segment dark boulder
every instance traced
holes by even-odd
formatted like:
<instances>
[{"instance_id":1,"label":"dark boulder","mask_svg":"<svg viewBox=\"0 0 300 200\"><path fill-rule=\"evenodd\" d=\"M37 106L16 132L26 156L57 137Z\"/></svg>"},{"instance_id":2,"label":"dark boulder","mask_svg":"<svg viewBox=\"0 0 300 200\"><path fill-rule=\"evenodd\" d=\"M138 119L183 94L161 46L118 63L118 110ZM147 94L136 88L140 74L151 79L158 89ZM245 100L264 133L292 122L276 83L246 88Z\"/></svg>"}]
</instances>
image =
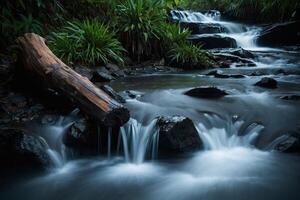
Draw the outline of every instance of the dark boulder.
<instances>
[{"instance_id":1,"label":"dark boulder","mask_svg":"<svg viewBox=\"0 0 300 200\"><path fill-rule=\"evenodd\" d=\"M111 88L111 87L107 85L103 85L102 84L101 89L114 99L121 103L126 103L126 100Z\"/></svg>"},{"instance_id":2,"label":"dark boulder","mask_svg":"<svg viewBox=\"0 0 300 200\"><path fill-rule=\"evenodd\" d=\"M216 78L242 78L246 77L244 75L236 74L223 74L217 70L212 70L214 71L211 71L205 75L212 76L214 76Z\"/></svg>"},{"instance_id":3,"label":"dark boulder","mask_svg":"<svg viewBox=\"0 0 300 200\"><path fill-rule=\"evenodd\" d=\"M109 82L113 80L115 80L115 79L108 70L104 67L99 67L101 68L96 69L93 74L93 76L91 80L93 82Z\"/></svg>"},{"instance_id":4,"label":"dark boulder","mask_svg":"<svg viewBox=\"0 0 300 200\"><path fill-rule=\"evenodd\" d=\"M252 60L244 58L242 58L238 56L225 53L215 53L214 55L214 59L216 63L220 65L221 68L229 68L234 65L236 67L255 67L256 65Z\"/></svg>"},{"instance_id":5,"label":"dark boulder","mask_svg":"<svg viewBox=\"0 0 300 200\"><path fill-rule=\"evenodd\" d=\"M118 77L124 77L125 75L124 71L118 66L117 65L108 63L105 67L111 74L112 76L117 78Z\"/></svg>"},{"instance_id":6,"label":"dark boulder","mask_svg":"<svg viewBox=\"0 0 300 200\"><path fill-rule=\"evenodd\" d=\"M273 148L275 150L280 152L291 153L299 153L300 151L300 143L299 134L295 134L297 133L293 134L286 134L276 139L276 143Z\"/></svg>"},{"instance_id":7,"label":"dark boulder","mask_svg":"<svg viewBox=\"0 0 300 200\"><path fill-rule=\"evenodd\" d=\"M188 29L190 30L192 34L203 34L218 33L222 33L226 32L226 29L222 26L219 24L208 23L190 22L180 22L180 25L181 29Z\"/></svg>"},{"instance_id":8,"label":"dark boulder","mask_svg":"<svg viewBox=\"0 0 300 200\"><path fill-rule=\"evenodd\" d=\"M223 48L235 48L237 47L237 43L236 42L233 38L217 35L203 34L205 35L192 35L188 40L192 42L193 44L202 45L202 48L206 49Z\"/></svg>"},{"instance_id":9,"label":"dark boulder","mask_svg":"<svg viewBox=\"0 0 300 200\"><path fill-rule=\"evenodd\" d=\"M255 58L255 55L251 52L242 48L231 48L229 49L214 49L210 50L211 53L216 54L228 54L240 57L240 58L253 59Z\"/></svg>"},{"instance_id":10,"label":"dark boulder","mask_svg":"<svg viewBox=\"0 0 300 200\"><path fill-rule=\"evenodd\" d=\"M298 95L289 95L285 96L279 97L284 100L299 101L300 100L300 96Z\"/></svg>"},{"instance_id":11,"label":"dark boulder","mask_svg":"<svg viewBox=\"0 0 300 200\"><path fill-rule=\"evenodd\" d=\"M198 87L193 89L192 89L184 93L184 94L192 97L203 98L213 99L220 98L224 96L228 95L228 93L222 90L215 87Z\"/></svg>"},{"instance_id":12,"label":"dark boulder","mask_svg":"<svg viewBox=\"0 0 300 200\"><path fill-rule=\"evenodd\" d=\"M159 117L157 123L159 130L159 152L176 153L190 152L193 151L200 150L203 146L202 142L196 129L192 121L188 118L180 116L174 116L172 117Z\"/></svg>"},{"instance_id":13,"label":"dark boulder","mask_svg":"<svg viewBox=\"0 0 300 200\"><path fill-rule=\"evenodd\" d=\"M257 38L257 42L259 45L272 46L285 46L291 45L295 46L300 44L300 21L292 21L294 22L289 22L278 24L275 25L263 31L261 35Z\"/></svg>"},{"instance_id":14,"label":"dark boulder","mask_svg":"<svg viewBox=\"0 0 300 200\"><path fill-rule=\"evenodd\" d=\"M81 75L89 79L90 80L92 79L93 75L93 70L87 67L79 65L78 65L76 66L75 66L74 70Z\"/></svg>"},{"instance_id":15,"label":"dark boulder","mask_svg":"<svg viewBox=\"0 0 300 200\"><path fill-rule=\"evenodd\" d=\"M261 80L256 83L255 82L255 86L257 86L265 88L273 89L277 88L277 81L274 79L267 77L263 77Z\"/></svg>"},{"instance_id":16,"label":"dark boulder","mask_svg":"<svg viewBox=\"0 0 300 200\"><path fill-rule=\"evenodd\" d=\"M52 166L53 164L49 155L47 152L48 148L47 144L40 138L33 135L29 135L20 130L10 129L1 130L0 135L0 157L1 163L0 168L5 170L0 170L0 173L6 172L11 173L25 174L29 172L42 172Z\"/></svg>"}]
</instances>

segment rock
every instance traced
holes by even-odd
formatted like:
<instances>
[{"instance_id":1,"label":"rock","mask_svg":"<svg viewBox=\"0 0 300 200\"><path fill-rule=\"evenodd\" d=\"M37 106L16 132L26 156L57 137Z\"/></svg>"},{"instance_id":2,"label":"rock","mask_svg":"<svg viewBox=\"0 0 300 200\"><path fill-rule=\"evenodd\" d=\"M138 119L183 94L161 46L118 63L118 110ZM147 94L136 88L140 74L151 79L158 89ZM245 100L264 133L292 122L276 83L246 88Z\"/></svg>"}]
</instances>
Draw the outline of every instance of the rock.
<instances>
[{"instance_id":1,"label":"rock","mask_svg":"<svg viewBox=\"0 0 300 200\"><path fill-rule=\"evenodd\" d=\"M96 69L91 80L93 82L109 82L113 80L115 80L115 79L106 68L102 67L101 67L97 69Z\"/></svg>"},{"instance_id":2,"label":"rock","mask_svg":"<svg viewBox=\"0 0 300 200\"><path fill-rule=\"evenodd\" d=\"M215 52L214 57L215 62L219 64L221 68L229 68L233 65L236 67L255 67L256 65L252 60L244 58L242 58L238 56L225 53L216 53Z\"/></svg>"},{"instance_id":3,"label":"rock","mask_svg":"<svg viewBox=\"0 0 300 200\"><path fill-rule=\"evenodd\" d=\"M74 122L63 136L63 142L66 146L71 147L79 148L86 145L88 138L88 124L87 120L83 117L80 117L80 118L74 121Z\"/></svg>"},{"instance_id":4,"label":"rock","mask_svg":"<svg viewBox=\"0 0 300 200\"><path fill-rule=\"evenodd\" d=\"M92 79L93 75L93 70L87 67L79 65L78 65L76 66L75 66L74 70L81 75L89 79L90 80Z\"/></svg>"},{"instance_id":5,"label":"rock","mask_svg":"<svg viewBox=\"0 0 300 200\"><path fill-rule=\"evenodd\" d=\"M103 85L102 84L101 89L114 99L121 103L126 103L126 100L111 88L111 87L107 85Z\"/></svg>"},{"instance_id":6,"label":"rock","mask_svg":"<svg viewBox=\"0 0 300 200\"><path fill-rule=\"evenodd\" d=\"M211 76L211 75L215 77L216 78L242 78L246 77L244 75L236 74L228 74L230 75L220 73L218 70L214 70L212 71L205 75L207 75Z\"/></svg>"},{"instance_id":7,"label":"rock","mask_svg":"<svg viewBox=\"0 0 300 200\"><path fill-rule=\"evenodd\" d=\"M1 130L0 135L0 152L1 168L13 173L16 172L24 175L28 172L42 172L44 171L53 165L50 157L47 152L48 147L43 141L43 140L38 137L31 135L25 134L23 131L14 129L9 129L5 130ZM0 170L0 174L1 173L6 171Z\"/></svg>"},{"instance_id":8,"label":"rock","mask_svg":"<svg viewBox=\"0 0 300 200\"><path fill-rule=\"evenodd\" d=\"M278 74L286 75L289 73L286 73L286 71L282 69L280 69L274 72L276 73L273 74L280 75Z\"/></svg>"},{"instance_id":9,"label":"rock","mask_svg":"<svg viewBox=\"0 0 300 200\"><path fill-rule=\"evenodd\" d=\"M105 67L111 74L112 76L117 77L124 77L125 75L124 71L117 66L118 65L108 63Z\"/></svg>"},{"instance_id":10,"label":"rock","mask_svg":"<svg viewBox=\"0 0 300 200\"><path fill-rule=\"evenodd\" d=\"M220 98L224 96L228 95L228 93L222 90L215 87L199 87L192 89L184 93L186 95L193 97L202 98L206 98L211 99Z\"/></svg>"},{"instance_id":11,"label":"rock","mask_svg":"<svg viewBox=\"0 0 300 200\"><path fill-rule=\"evenodd\" d=\"M244 58L248 59L246 58L254 59L255 57L255 55L251 52L242 48L233 48L229 49L214 49L210 50L211 53L216 54L228 54L240 57L240 58Z\"/></svg>"},{"instance_id":12,"label":"rock","mask_svg":"<svg viewBox=\"0 0 300 200\"><path fill-rule=\"evenodd\" d=\"M206 49L223 48L236 48L237 46L237 45L236 41L232 38L218 35L204 34L202 35L192 35L188 40L192 42L193 44L202 45L202 48Z\"/></svg>"},{"instance_id":13,"label":"rock","mask_svg":"<svg viewBox=\"0 0 300 200\"><path fill-rule=\"evenodd\" d=\"M136 91L131 90L127 90L123 92L121 93L123 94L121 94L124 99L135 99L142 96L143 94L143 93Z\"/></svg>"},{"instance_id":14,"label":"rock","mask_svg":"<svg viewBox=\"0 0 300 200\"><path fill-rule=\"evenodd\" d=\"M300 44L300 21L292 21L294 22L289 22L278 24L275 25L263 31L261 35L257 38L257 42L259 45L266 46L273 46L271 47L278 46L285 46L291 45L295 46Z\"/></svg>"},{"instance_id":15,"label":"rock","mask_svg":"<svg viewBox=\"0 0 300 200\"><path fill-rule=\"evenodd\" d=\"M299 134L295 134L297 133L293 134L286 134L282 136L275 140L277 141L277 142L275 146L274 145L274 150L281 152L290 153L299 153L300 151L300 143Z\"/></svg>"},{"instance_id":16,"label":"rock","mask_svg":"<svg viewBox=\"0 0 300 200\"><path fill-rule=\"evenodd\" d=\"M261 80L256 83L255 82L255 86L259 86L260 87L273 89L277 88L277 81L274 79L266 77L263 77Z\"/></svg>"},{"instance_id":17,"label":"rock","mask_svg":"<svg viewBox=\"0 0 300 200\"><path fill-rule=\"evenodd\" d=\"M157 123L158 128L159 126L159 151L171 153L178 153L194 151L201 149L203 145L198 133L192 121L188 118L180 116L173 116L171 117L159 117Z\"/></svg>"},{"instance_id":18,"label":"rock","mask_svg":"<svg viewBox=\"0 0 300 200\"><path fill-rule=\"evenodd\" d=\"M286 95L288 96L284 96L280 97L281 99L286 100L299 101L300 100L300 96L298 95Z\"/></svg>"},{"instance_id":19,"label":"rock","mask_svg":"<svg viewBox=\"0 0 300 200\"><path fill-rule=\"evenodd\" d=\"M190 22L180 22L180 25L181 29L189 29L191 32L191 34L201 34L218 33L222 33L226 32L226 29L222 26L219 24L208 23Z\"/></svg>"}]
</instances>

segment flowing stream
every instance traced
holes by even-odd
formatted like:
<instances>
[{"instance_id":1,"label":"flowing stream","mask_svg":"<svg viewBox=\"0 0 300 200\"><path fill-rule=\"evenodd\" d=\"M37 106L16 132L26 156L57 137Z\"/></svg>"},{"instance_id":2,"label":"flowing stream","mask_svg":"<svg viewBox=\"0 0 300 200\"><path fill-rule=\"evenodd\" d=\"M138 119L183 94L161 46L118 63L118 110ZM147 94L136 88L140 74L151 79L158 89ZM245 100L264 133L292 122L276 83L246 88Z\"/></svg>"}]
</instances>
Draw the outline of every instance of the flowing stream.
<instances>
[{"instance_id":1,"label":"flowing stream","mask_svg":"<svg viewBox=\"0 0 300 200\"><path fill-rule=\"evenodd\" d=\"M73 120L68 120L51 126L41 135L49 145L49 153L58 167L46 175L21 182L3 192L4 199L54 199L58 200L79 199L142 199L187 200L200 199L213 200L226 199L231 200L300 199L299 185L300 177L300 155L286 154L270 151L270 144L284 134L296 131L300 125L299 116L300 116L299 101L287 101L280 99L281 96L293 94L300 95L299 69L300 65L299 52L257 46L255 40L260 33L261 28L221 20L220 14L216 12L203 14L199 12L183 11L171 11L172 17L176 21L209 23L223 25L227 32L219 34L235 39L240 47L251 51L255 56L254 61L258 67L234 67L226 69L220 69L225 74L242 74L246 76L241 79L228 78L224 79L206 76L207 70L184 73L142 75L124 78L113 82L111 86L122 95L131 90L138 94L135 98L128 98L125 105L131 112L131 120L120 129L118 146L116 155L112 153L116 150L111 146L112 134L111 129L108 134L107 154L92 158L69 161L63 156L61 138L66 128L71 124ZM159 131L156 125L156 117L179 115L189 117L193 122L204 145L204 150L191 154L184 155L178 158L156 159L159 152ZM200 99L187 96L182 93L196 86L209 86L220 87L229 92L229 96L216 100ZM275 90L262 89L253 85L264 76L275 78L278 82L279 88ZM288 75L277 74L277 69L283 69L289 71ZM253 72L258 72L263 75L249 76Z\"/></svg>"}]
</instances>

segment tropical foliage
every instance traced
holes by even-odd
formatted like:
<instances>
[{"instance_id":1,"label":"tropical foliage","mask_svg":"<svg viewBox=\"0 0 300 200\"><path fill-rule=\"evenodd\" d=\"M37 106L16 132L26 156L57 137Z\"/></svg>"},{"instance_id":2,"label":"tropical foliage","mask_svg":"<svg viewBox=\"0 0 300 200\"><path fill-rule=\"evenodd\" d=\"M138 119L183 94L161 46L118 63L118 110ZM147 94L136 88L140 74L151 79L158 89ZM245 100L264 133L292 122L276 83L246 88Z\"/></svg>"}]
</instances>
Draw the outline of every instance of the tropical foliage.
<instances>
[{"instance_id":1,"label":"tropical foliage","mask_svg":"<svg viewBox=\"0 0 300 200\"><path fill-rule=\"evenodd\" d=\"M110 31L107 26L95 20L85 20L82 22L67 22L67 25L57 32L54 32L49 38L49 46L54 52L56 54L66 61L69 62L83 62L90 65L101 64L106 64L109 62L114 62L119 64L123 64L122 54L125 50L123 48L121 44L115 37L115 33Z\"/></svg>"}]
</instances>

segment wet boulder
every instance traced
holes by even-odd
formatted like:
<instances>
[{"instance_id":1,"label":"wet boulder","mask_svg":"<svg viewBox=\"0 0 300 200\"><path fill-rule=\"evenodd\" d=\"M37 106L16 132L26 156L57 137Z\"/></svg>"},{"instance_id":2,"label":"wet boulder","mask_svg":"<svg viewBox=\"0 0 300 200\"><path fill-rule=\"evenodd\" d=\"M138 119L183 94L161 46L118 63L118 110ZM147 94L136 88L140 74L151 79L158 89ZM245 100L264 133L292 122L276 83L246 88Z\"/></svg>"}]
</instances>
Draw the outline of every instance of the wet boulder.
<instances>
[{"instance_id":1,"label":"wet boulder","mask_svg":"<svg viewBox=\"0 0 300 200\"><path fill-rule=\"evenodd\" d=\"M222 68L230 68L231 66L240 67L254 67L257 65L251 60L246 58L242 58L238 56L229 54L227 53L215 53L213 54L215 62Z\"/></svg>"},{"instance_id":2,"label":"wet boulder","mask_svg":"<svg viewBox=\"0 0 300 200\"><path fill-rule=\"evenodd\" d=\"M281 99L286 100L295 101L299 101L300 100L300 96L298 95L288 95L280 97Z\"/></svg>"},{"instance_id":3,"label":"wet boulder","mask_svg":"<svg viewBox=\"0 0 300 200\"><path fill-rule=\"evenodd\" d=\"M93 74L93 76L91 80L93 82L111 82L109 81L115 80L115 76L114 78L109 71L104 67L99 67L101 68L96 69Z\"/></svg>"},{"instance_id":4,"label":"wet boulder","mask_svg":"<svg viewBox=\"0 0 300 200\"><path fill-rule=\"evenodd\" d=\"M273 25L275 26L270 27L263 31L261 35L257 38L257 42L259 45L266 46L286 46L291 45L295 46L300 44L300 21L292 21L294 22L289 22Z\"/></svg>"},{"instance_id":5,"label":"wet boulder","mask_svg":"<svg viewBox=\"0 0 300 200\"><path fill-rule=\"evenodd\" d=\"M283 135L275 140L277 140L277 142L274 146L274 150L281 152L288 153L300 153L300 135L296 133L292 134L287 134Z\"/></svg>"},{"instance_id":6,"label":"wet boulder","mask_svg":"<svg viewBox=\"0 0 300 200\"><path fill-rule=\"evenodd\" d=\"M184 94L193 97L200 98L215 99L223 97L229 94L223 90L220 89L215 87L196 87L198 88L194 88L185 92Z\"/></svg>"},{"instance_id":7,"label":"wet boulder","mask_svg":"<svg viewBox=\"0 0 300 200\"><path fill-rule=\"evenodd\" d=\"M206 49L223 48L235 48L237 47L237 43L236 42L233 38L217 35L205 34L201 34L203 35L192 35L188 40L192 42L193 44L202 45L202 48Z\"/></svg>"},{"instance_id":8,"label":"wet boulder","mask_svg":"<svg viewBox=\"0 0 300 200\"><path fill-rule=\"evenodd\" d=\"M74 67L74 70L79 74L89 79L90 80L92 79L93 75L93 70L87 67L79 65L78 65Z\"/></svg>"},{"instance_id":9,"label":"wet boulder","mask_svg":"<svg viewBox=\"0 0 300 200\"><path fill-rule=\"evenodd\" d=\"M33 135L29 135L24 132L20 130L12 129L5 130L1 130L0 135L0 157L1 163L0 168L5 170L0 170L0 173L6 172L10 173L25 174L29 172L42 172L49 168L53 164L49 155L47 152L48 148L47 144L40 138Z\"/></svg>"},{"instance_id":10,"label":"wet boulder","mask_svg":"<svg viewBox=\"0 0 300 200\"><path fill-rule=\"evenodd\" d=\"M174 116L170 117L159 117L157 121L157 125L159 129L159 152L172 153L180 153L189 152L193 151L200 150L203 146L202 142L192 120L186 117L180 116Z\"/></svg>"},{"instance_id":11,"label":"wet boulder","mask_svg":"<svg viewBox=\"0 0 300 200\"><path fill-rule=\"evenodd\" d=\"M219 24L208 23L190 22L180 22L180 25L181 29L189 29L191 32L191 34L203 34L218 33L222 33L226 32L226 29L222 26Z\"/></svg>"},{"instance_id":12,"label":"wet boulder","mask_svg":"<svg viewBox=\"0 0 300 200\"><path fill-rule=\"evenodd\" d=\"M107 85L102 85L100 88L107 94L111 97L116 100L120 103L126 103L126 101L123 97L113 90L114 89Z\"/></svg>"},{"instance_id":13,"label":"wet boulder","mask_svg":"<svg viewBox=\"0 0 300 200\"><path fill-rule=\"evenodd\" d=\"M124 71L121 69L120 68L118 65L108 63L105 67L111 74L112 76L116 78L120 77L124 77L125 75Z\"/></svg>"},{"instance_id":14,"label":"wet boulder","mask_svg":"<svg viewBox=\"0 0 300 200\"><path fill-rule=\"evenodd\" d=\"M277 81L275 79L267 77L263 77L261 80L256 83L255 82L255 86L264 87L262 88L276 89L277 87Z\"/></svg>"},{"instance_id":15,"label":"wet boulder","mask_svg":"<svg viewBox=\"0 0 300 200\"><path fill-rule=\"evenodd\" d=\"M232 48L228 49L214 49L210 50L211 53L216 54L229 54L231 55L241 57L239 58L254 59L255 57L255 55L251 52L242 48Z\"/></svg>"},{"instance_id":16,"label":"wet boulder","mask_svg":"<svg viewBox=\"0 0 300 200\"><path fill-rule=\"evenodd\" d=\"M210 76L214 76L216 78L243 78L246 76L239 74L224 74L222 73L218 70L213 70L206 74L206 75Z\"/></svg>"}]
</instances>

